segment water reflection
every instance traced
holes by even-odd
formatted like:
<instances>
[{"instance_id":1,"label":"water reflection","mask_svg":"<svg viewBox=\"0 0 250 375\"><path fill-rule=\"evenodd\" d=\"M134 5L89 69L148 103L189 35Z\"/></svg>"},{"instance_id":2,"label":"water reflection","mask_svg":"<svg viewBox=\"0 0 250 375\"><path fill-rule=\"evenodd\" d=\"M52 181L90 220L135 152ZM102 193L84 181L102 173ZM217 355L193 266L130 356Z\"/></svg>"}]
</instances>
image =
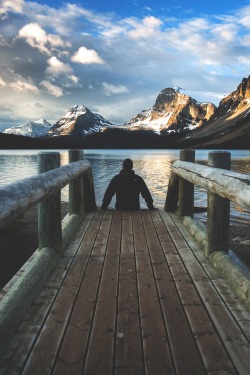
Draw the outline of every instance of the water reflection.
<instances>
[{"instance_id":1,"label":"water reflection","mask_svg":"<svg viewBox=\"0 0 250 375\"><path fill-rule=\"evenodd\" d=\"M136 173L143 177L153 197L155 206L163 208L165 200L168 182L172 162L179 158L179 150L84 150L85 155L92 165L97 205L101 206L103 195L111 179L114 175L119 173L122 167L122 161L126 158L131 158L134 163L134 169ZM0 150L0 186L14 182L37 174L37 154L44 150ZM231 151L232 161L232 170L250 174L250 151L241 150L239 151ZM234 221L250 222L250 217L249 212L236 205L231 202L231 219ZM202 207L206 207L207 203L207 194L205 190L195 186L195 206ZM199 163L206 164L209 150L200 150L196 152L196 159ZM64 150L59 150L61 159L61 165L68 164L68 152ZM68 201L68 186L62 190L62 200ZM201 220L206 221L206 214L196 214ZM114 197L110 206L114 208L115 202ZM141 206L146 207L144 200L142 198Z\"/></svg>"}]
</instances>

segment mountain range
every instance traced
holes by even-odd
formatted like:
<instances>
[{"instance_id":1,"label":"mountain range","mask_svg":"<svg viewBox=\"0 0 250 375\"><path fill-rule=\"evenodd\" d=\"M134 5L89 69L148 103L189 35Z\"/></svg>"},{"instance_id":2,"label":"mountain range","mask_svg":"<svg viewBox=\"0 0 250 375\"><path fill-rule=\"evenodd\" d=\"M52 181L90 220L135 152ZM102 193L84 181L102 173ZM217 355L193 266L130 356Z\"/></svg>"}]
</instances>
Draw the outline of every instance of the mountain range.
<instances>
[{"instance_id":1,"label":"mountain range","mask_svg":"<svg viewBox=\"0 0 250 375\"><path fill-rule=\"evenodd\" d=\"M221 100L218 107L211 103L200 103L191 97L171 88L166 88L160 92L152 108L141 112L121 127L115 125L104 119L101 115L92 113L89 109L82 105L74 105L53 127L45 119L34 122L28 122L23 126L11 128L4 131L5 134L12 134L33 137L41 137L40 141L49 143L52 147L57 144L65 145L65 148L72 147L113 148L181 148L185 147L220 148L228 147L235 148L248 148L250 144L250 77L244 78L235 91Z\"/></svg>"},{"instance_id":2,"label":"mountain range","mask_svg":"<svg viewBox=\"0 0 250 375\"><path fill-rule=\"evenodd\" d=\"M35 138L42 137L48 134L48 133L52 126L49 122L44 119L43 119L38 120L33 122L31 121L26 122L24 125L20 126L12 127L3 131L4 134L9 134L25 136Z\"/></svg>"}]
</instances>

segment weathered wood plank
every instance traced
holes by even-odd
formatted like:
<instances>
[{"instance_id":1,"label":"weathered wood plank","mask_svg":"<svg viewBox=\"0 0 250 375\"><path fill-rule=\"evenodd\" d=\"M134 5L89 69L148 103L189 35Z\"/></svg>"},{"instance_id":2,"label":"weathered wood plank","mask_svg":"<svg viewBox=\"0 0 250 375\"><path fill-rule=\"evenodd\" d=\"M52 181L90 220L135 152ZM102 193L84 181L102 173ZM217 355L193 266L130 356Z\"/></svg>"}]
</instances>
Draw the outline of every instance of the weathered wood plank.
<instances>
[{"instance_id":1,"label":"weathered wood plank","mask_svg":"<svg viewBox=\"0 0 250 375\"><path fill-rule=\"evenodd\" d=\"M115 211L108 240L107 250L97 303L96 308L87 355L84 372L87 373L108 375L112 373L113 365L115 337L116 337L116 320L117 298L117 289L119 261L121 234L121 211Z\"/></svg>"},{"instance_id":2,"label":"weathered wood plank","mask_svg":"<svg viewBox=\"0 0 250 375\"><path fill-rule=\"evenodd\" d=\"M143 214L143 219L145 231L150 253L151 259L163 313L175 364L177 374L196 375L206 374L191 331L175 286L174 281L168 267L157 236L152 234L155 232L154 224L157 228L158 220L158 216L156 212L152 212L152 216L156 218L155 223L152 222L148 212L144 211ZM160 225L161 230L162 232L162 225Z\"/></svg>"},{"instance_id":3,"label":"weathered wood plank","mask_svg":"<svg viewBox=\"0 0 250 375\"><path fill-rule=\"evenodd\" d=\"M95 241L84 276L83 280L80 286L79 292L66 330L65 336L55 365L54 374L65 374L63 373L81 374L81 373L87 353L88 342L92 325L96 304L97 296L100 285L100 279L103 267L104 257L106 252L108 236L110 229L112 217L112 211L106 211L104 216ZM96 251L98 248L98 256Z\"/></svg>"},{"instance_id":4,"label":"weathered wood plank","mask_svg":"<svg viewBox=\"0 0 250 375\"><path fill-rule=\"evenodd\" d=\"M188 266L188 271L201 298L206 308L211 320L216 328L233 364L238 372L243 375L248 374L249 370L250 346L245 336L222 301L216 290L200 265L197 261L194 255L180 233L180 232L172 231L175 233L172 237L174 242L183 261ZM175 226L170 216L164 212L160 213L169 230Z\"/></svg>"},{"instance_id":5,"label":"weathered wood plank","mask_svg":"<svg viewBox=\"0 0 250 375\"><path fill-rule=\"evenodd\" d=\"M102 212L97 212L90 226L85 238L76 256L60 290L53 306L37 341L25 367L24 372L26 374L36 374L36 375L49 373L53 366L54 361L63 336L66 325L70 316L79 287L82 276L86 266L90 251L93 245L96 236L97 228L99 227L102 216Z\"/></svg>"},{"instance_id":6,"label":"weathered wood plank","mask_svg":"<svg viewBox=\"0 0 250 375\"><path fill-rule=\"evenodd\" d=\"M74 256L77 251L82 240L93 217L93 213L87 215L72 239L71 243L67 248L64 257L59 260L57 266L44 286L38 297L34 302L29 312L23 321L19 326L15 335L9 345L8 350L1 359L0 368L0 374L10 374L19 373L23 367L42 326L46 319L57 294L72 262Z\"/></svg>"},{"instance_id":7,"label":"weathered wood plank","mask_svg":"<svg viewBox=\"0 0 250 375\"><path fill-rule=\"evenodd\" d=\"M87 173L91 168L91 164L86 160L75 162L36 176L31 177L8 185L0 188L0 226L13 219L32 206L40 202L44 198L49 196L63 187L68 184L70 180L77 178L81 175Z\"/></svg>"},{"instance_id":8,"label":"weathered wood plank","mask_svg":"<svg viewBox=\"0 0 250 375\"><path fill-rule=\"evenodd\" d=\"M226 198L235 203L247 209L250 209L250 176L248 175L217 168L181 161L178 160L173 163L172 169L174 173L190 182L224 198Z\"/></svg>"},{"instance_id":9,"label":"weathered wood plank","mask_svg":"<svg viewBox=\"0 0 250 375\"><path fill-rule=\"evenodd\" d=\"M190 247L211 281L218 292L223 301L228 307L229 310L235 319L250 342L250 315L239 301L232 292L229 287L221 277L216 269L207 258L205 258L197 243L192 236L187 228L178 222L180 232L181 232ZM175 220L175 215L171 215L173 220Z\"/></svg>"},{"instance_id":10,"label":"weathered wood plank","mask_svg":"<svg viewBox=\"0 0 250 375\"><path fill-rule=\"evenodd\" d=\"M131 212L124 211L123 215L122 226L121 257L120 261L119 284L118 307L116 345L115 368L115 374L118 375L126 375L124 374L136 375L144 374L144 370L142 348L142 342L140 326L139 311L135 263L134 244L132 224Z\"/></svg>"},{"instance_id":11,"label":"weathered wood plank","mask_svg":"<svg viewBox=\"0 0 250 375\"><path fill-rule=\"evenodd\" d=\"M187 266L188 271L189 269L189 263L183 263L180 257L179 258L181 262L178 268L183 268L183 272L181 272L181 279L180 276L180 270L175 271L177 267L169 265L184 308L189 321L190 326L194 335L207 372L209 374L219 373L224 374L231 374L236 373L220 339L207 312L202 300L199 295L192 280L187 272L186 273L185 279L183 279L182 275ZM167 223L168 221L170 233L174 233L176 239L177 233L174 229L174 225L169 215L164 215ZM168 258L168 253L165 254L169 262L172 262L172 257ZM175 254L178 254L177 249Z\"/></svg>"},{"instance_id":12,"label":"weathered wood plank","mask_svg":"<svg viewBox=\"0 0 250 375\"><path fill-rule=\"evenodd\" d=\"M141 324L143 342L144 358L146 373L150 375L159 374L173 374L174 372L170 351L164 325L153 275L148 254L148 249L141 217L139 212L133 212L133 223L135 244L136 262L140 310Z\"/></svg>"}]
</instances>

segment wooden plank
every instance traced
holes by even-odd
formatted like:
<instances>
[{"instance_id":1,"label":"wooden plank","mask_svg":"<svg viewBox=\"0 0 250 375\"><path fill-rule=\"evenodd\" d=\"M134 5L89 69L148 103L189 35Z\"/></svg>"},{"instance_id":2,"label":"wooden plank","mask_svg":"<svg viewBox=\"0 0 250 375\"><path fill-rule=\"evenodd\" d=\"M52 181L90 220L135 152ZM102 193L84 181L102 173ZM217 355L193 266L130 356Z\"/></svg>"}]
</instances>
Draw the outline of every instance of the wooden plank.
<instances>
[{"instance_id":1,"label":"wooden plank","mask_svg":"<svg viewBox=\"0 0 250 375\"><path fill-rule=\"evenodd\" d=\"M1 358L0 373L6 374L19 373L24 366L33 345L47 317L58 292L72 262L73 258L79 247L79 246L85 235L88 227L93 217L94 213L92 213L87 215L83 223L80 225L78 230L73 237L72 241L65 251L67 255L60 259L57 266L44 286L31 308L28 314L18 328L6 351L5 355Z\"/></svg>"},{"instance_id":2,"label":"wooden plank","mask_svg":"<svg viewBox=\"0 0 250 375\"><path fill-rule=\"evenodd\" d=\"M154 230L154 223L157 228L157 220L153 223L149 215L149 212L143 211L143 219L145 231L150 253L151 259L163 313L169 337L171 349L173 354L174 361L177 374L196 375L206 374L191 331L177 291L171 274L162 251L161 246L157 237L153 235ZM151 216L158 217L154 211Z\"/></svg>"},{"instance_id":3,"label":"wooden plank","mask_svg":"<svg viewBox=\"0 0 250 375\"><path fill-rule=\"evenodd\" d=\"M185 311L189 320L191 328L195 336L197 344L201 353L207 373L210 374L221 374L226 375L237 374L230 360L227 355L223 346L219 338L217 333L214 329L212 322L211 322L203 305L193 305L185 304Z\"/></svg>"},{"instance_id":4,"label":"wooden plank","mask_svg":"<svg viewBox=\"0 0 250 375\"><path fill-rule=\"evenodd\" d=\"M124 211L123 215L122 226L121 257L120 261L119 282L118 309L117 324L115 372L116 375L126 375L124 374L137 375L144 374L144 370L142 350L142 342L140 326L139 311L135 263L134 245L131 212Z\"/></svg>"},{"instance_id":5,"label":"wooden plank","mask_svg":"<svg viewBox=\"0 0 250 375\"><path fill-rule=\"evenodd\" d=\"M121 211L114 211L114 215L109 236L107 250L102 277L95 313L88 350L84 372L87 374L111 374L113 368L114 346L116 331L117 292L118 272L121 235Z\"/></svg>"},{"instance_id":6,"label":"wooden plank","mask_svg":"<svg viewBox=\"0 0 250 375\"><path fill-rule=\"evenodd\" d=\"M233 364L238 372L243 375L249 373L250 359L250 346L244 334L224 304L221 298L199 263L183 238L179 231L173 230L174 235L171 234L174 242L179 249L178 250L181 257L184 262L188 267L188 271L203 302L218 333L228 353ZM171 216L161 211L161 215L166 224L166 225L170 232L174 225ZM181 226L181 222L177 224Z\"/></svg>"},{"instance_id":7,"label":"wooden plank","mask_svg":"<svg viewBox=\"0 0 250 375\"><path fill-rule=\"evenodd\" d=\"M207 373L218 373L229 374L234 373L234 369L222 344L219 337L212 324L200 297L196 290L195 286L188 273L185 266L176 250L175 258L172 253L164 253L168 261L172 275L175 281L175 284L182 302L183 307L188 318L190 326L194 335L206 369ZM190 313L190 311L196 312L198 310L200 314ZM174 228L170 226L172 231L177 235L177 232L173 230ZM201 322L199 325L199 316L202 317ZM183 277L185 271L187 274ZM178 266L176 268L176 262Z\"/></svg>"},{"instance_id":8,"label":"wooden plank","mask_svg":"<svg viewBox=\"0 0 250 375\"><path fill-rule=\"evenodd\" d=\"M174 372L170 350L161 312L158 295L155 287L155 283L149 258L147 245L144 230L141 219L140 212L133 212L133 222L135 245L136 260L138 287L140 310L141 325L143 341L144 360L146 373L149 375L162 374L173 374Z\"/></svg>"},{"instance_id":9,"label":"wooden plank","mask_svg":"<svg viewBox=\"0 0 250 375\"><path fill-rule=\"evenodd\" d=\"M105 217L102 221L99 231L94 244L93 248L79 292L68 324L63 342L55 365L54 374L61 374L68 373L81 374L82 369L87 353L87 349L89 337L96 305L97 296L99 288L105 253L107 248L107 244L112 218L112 211L107 211Z\"/></svg>"},{"instance_id":10,"label":"wooden plank","mask_svg":"<svg viewBox=\"0 0 250 375\"><path fill-rule=\"evenodd\" d=\"M221 277L216 269L207 258L205 258L203 253L200 249L199 246L185 226L179 224L179 229L182 234L198 260L221 297L223 301L228 307L229 310L240 327L250 343L250 315L248 312L235 296L232 292L229 287ZM173 214L172 219L174 220L175 216Z\"/></svg>"},{"instance_id":11,"label":"wooden plank","mask_svg":"<svg viewBox=\"0 0 250 375\"><path fill-rule=\"evenodd\" d=\"M43 375L49 373L53 366L54 361L64 333L65 328L71 313L73 304L76 298L81 279L86 266L90 251L96 237L96 233L103 215L101 212L97 212L89 228L85 238L76 256L59 292L56 300L44 325L40 335L29 358L26 366L24 370L24 374L30 374Z\"/></svg>"}]
</instances>

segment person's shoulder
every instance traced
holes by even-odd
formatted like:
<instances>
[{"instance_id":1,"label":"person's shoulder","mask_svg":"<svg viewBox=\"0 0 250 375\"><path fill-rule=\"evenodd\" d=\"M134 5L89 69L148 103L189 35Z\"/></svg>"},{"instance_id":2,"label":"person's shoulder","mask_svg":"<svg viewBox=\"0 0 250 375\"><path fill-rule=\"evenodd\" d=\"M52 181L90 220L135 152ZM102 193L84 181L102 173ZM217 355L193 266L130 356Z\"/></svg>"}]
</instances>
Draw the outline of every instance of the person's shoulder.
<instances>
[{"instance_id":1,"label":"person's shoulder","mask_svg":"<svg viewBox=\"0 0 250 375\"><path fill-rule=\"evenodd\" d=\"M116 181L115 180L119 179L119 174L115 175L112 179L112 181Z\"/></svg>"},{"instance_id":2,"label":"person's shoulder","mask_svg":"<svg viewBox=\"0 0 250 375\"><path fill-rule=\"evenodd\" d=\"M138 183L143 184L145 183L144 179L139 175L135 174L135 177Z\"/></svg>"},{"instance_id":3,"label":"person's shoulder","mask_svg":"<svg viewBox=\"0 0 250 375\"><path fill-rule=\"evenodd\" d=\"M138 180L143 181L144 181L142 177L139 175L135 174L135 176Z\"/></svg>"}]
</instances>

